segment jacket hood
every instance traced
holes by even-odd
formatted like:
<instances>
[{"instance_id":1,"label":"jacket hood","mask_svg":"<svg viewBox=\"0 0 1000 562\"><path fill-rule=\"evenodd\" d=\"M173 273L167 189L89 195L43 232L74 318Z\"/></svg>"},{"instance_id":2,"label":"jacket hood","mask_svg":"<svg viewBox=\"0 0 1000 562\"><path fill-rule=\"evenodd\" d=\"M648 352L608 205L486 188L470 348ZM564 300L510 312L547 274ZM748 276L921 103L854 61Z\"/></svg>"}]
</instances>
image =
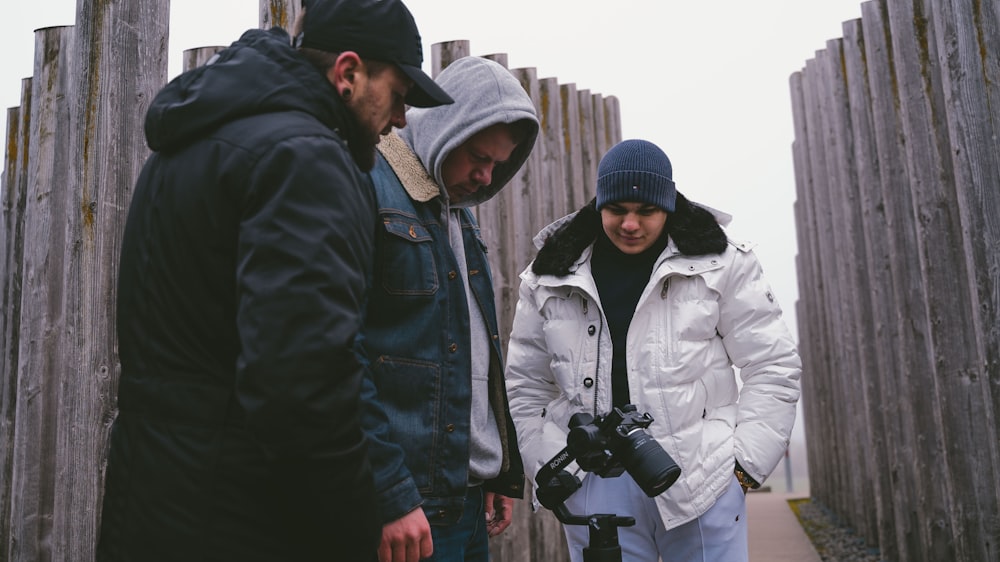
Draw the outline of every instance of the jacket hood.
<instances>
[{"instance_id":1,"label":"jacket hood","mask_svg":"<svg viewBox=\"0 0 1000 562\"><path fill-rule=\"evenodd\" d=\"M206 135L229 122L252 115L293 110L307 112L331 128L344 124L356 129L355 121L340 101L329 81L291 46L288 34L279 27L268 30L251 29L207 64L179 75L165 86L154 99L146 115L145 130L148 146L155 151L169 151ZM342 138L351 138L350 131L345 131Z\"/></svg>"},{"instance_id":2,"label":"jacket hood","mask_svg":"<svg viewBox=\"0 0 1000 562\"><path fill-rule=\"evenodd\" d=\"M459 59L443 70L435 80L454 100L455 104L431 108L410 108L406 115L408 126L398 131L399 135L414 152L438 184L441 196L448 199L441 173L442 164L450 153L475 134L492 125L527 120L533 125L527 138L518 145L508 161L496 166L491 183L451 207L471 207L489 200L504 187L522 166L533 148L539 129L535 106L519 81L502 65L484 58L471 56Z\"/></svg>"},{"instance_id":3,"label":"jacket hood","mask_svg":"<svg viewBox=\"0 0 1000 562\"><path fill-rule=\"evenodd\" d=\"M578 211L546 227L534 239L540 249L530 268L537 275L551 274L561 278L569 274L585 249L589 247L602 232L601 218L594 199ZM697 256L724 253L729 240L719 221L728 222L729 216L691 202L678 191L675 211L669 214L665 225L666 233L680 254L690 256Z\"/></svg>"}]
</instances>

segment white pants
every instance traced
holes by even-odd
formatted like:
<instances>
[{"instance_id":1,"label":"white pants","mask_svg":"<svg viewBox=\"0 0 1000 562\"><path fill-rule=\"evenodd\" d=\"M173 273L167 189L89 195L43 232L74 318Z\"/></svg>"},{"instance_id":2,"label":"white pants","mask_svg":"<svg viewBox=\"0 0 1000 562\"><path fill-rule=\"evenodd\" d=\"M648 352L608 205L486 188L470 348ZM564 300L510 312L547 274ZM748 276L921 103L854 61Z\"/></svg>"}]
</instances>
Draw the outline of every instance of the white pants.
<instances>
[{"instance_id":1,"label":"white pants","mask_svg":"<svg viewBox=\"0 0 1000 562\"><path fill-rule=\"evenodd\" d=\"M745 496L735 477L726 491L707 512L700 517L676 528L665 530L654 500L646 496L627 472L616 478L602 478L591 473L584 479L582 487L565 501L565 505L573 515L610 514L635 517L636 525L617 528L622 554L622 562L740 562L748 562L748 550ZM583 562L583 548L589 546L589 528L585 525L564 525L572 562Z\"/></svg>"}]
</instances>

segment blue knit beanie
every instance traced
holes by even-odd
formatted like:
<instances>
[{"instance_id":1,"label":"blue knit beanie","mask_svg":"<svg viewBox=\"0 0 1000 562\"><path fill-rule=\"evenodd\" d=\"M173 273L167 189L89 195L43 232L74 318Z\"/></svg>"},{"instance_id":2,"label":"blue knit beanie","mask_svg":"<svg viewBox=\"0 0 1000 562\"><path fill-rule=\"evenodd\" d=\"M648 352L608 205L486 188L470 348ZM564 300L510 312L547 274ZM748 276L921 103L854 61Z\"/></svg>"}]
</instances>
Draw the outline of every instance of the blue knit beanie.
<instances>
[{"instance_id":1,"label":"blue knit beanie","mask_svg":"<svg viewBox=\"0 0 1000 562\"><path fill-rule=\"evenodd\" d=\"M645 140L629 139L621 142L611 148L602 158L598 167L596 207L600 209L606 204L624 201L648 203L656 206L668 212L673 212L675 208L676 192L675 185L672 179L672 166L666 154L654 144Z\"/></svg>"}]
</instances>

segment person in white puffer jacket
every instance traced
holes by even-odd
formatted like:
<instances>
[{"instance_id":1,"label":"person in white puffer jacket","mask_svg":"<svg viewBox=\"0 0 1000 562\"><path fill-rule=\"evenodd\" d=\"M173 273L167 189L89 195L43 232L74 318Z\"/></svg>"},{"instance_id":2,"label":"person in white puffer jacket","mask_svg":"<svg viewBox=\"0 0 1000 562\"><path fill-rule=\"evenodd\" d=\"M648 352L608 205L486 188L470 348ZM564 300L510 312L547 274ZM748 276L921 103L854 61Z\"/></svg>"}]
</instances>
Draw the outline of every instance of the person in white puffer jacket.
<instances>
[{"instance_id":1,"label":"person in white puffer jacket","mask_svg":"<svg viewBox=\"0 0 1000 562\"><path fill-rule=\"evenodd\" d=\"M675 483L654 498L647 497L627 470L618 478L604 478L578 470L583 485L564 502L573 514L610 513L637 518L636 525L618 528L623 561L748 560L744 493L767 479L787 449L800 392L801 361L778 304L749 245L730 240L721 226L729 218L687 200L674 186L671 163L662 149L647 141L630 138L612 147L598 164L597 197L580 210L549 225L535 239L540 251L523 273L509 345L506 372L507 390L526 473L534 485L538 470L566 447L570 416L581 412L597 417L630 403L654 419L646 430L682 470ZM589 537L587 526L564 525L573 562L580 562Z\"/></svg>"}]
</instances>

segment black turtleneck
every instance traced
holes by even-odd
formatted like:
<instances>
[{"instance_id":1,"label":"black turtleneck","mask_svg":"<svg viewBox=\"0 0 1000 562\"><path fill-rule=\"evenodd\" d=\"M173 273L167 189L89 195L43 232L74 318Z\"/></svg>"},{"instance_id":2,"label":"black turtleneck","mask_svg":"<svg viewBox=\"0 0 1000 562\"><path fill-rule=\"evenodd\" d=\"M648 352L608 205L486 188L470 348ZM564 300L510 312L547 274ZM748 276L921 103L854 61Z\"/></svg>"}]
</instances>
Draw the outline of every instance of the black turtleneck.
<instances>
[{"instance_id":1,"label":"black turtleneck","mask_svg":"<svg viewBox=\"0 0 1000 562\"><path fill-rule=\"evenodd\" d=\"M591 261L592 271L610 332L613 346L612 369L612 403L617 407L630 403L630 399L627 379L626 348L627 333L639 299L650 278L655 262L668 243L666 231L655 244L639 254L625 254L614 245L602 230L595 242Z\"/></svg>"}]
</instances>

